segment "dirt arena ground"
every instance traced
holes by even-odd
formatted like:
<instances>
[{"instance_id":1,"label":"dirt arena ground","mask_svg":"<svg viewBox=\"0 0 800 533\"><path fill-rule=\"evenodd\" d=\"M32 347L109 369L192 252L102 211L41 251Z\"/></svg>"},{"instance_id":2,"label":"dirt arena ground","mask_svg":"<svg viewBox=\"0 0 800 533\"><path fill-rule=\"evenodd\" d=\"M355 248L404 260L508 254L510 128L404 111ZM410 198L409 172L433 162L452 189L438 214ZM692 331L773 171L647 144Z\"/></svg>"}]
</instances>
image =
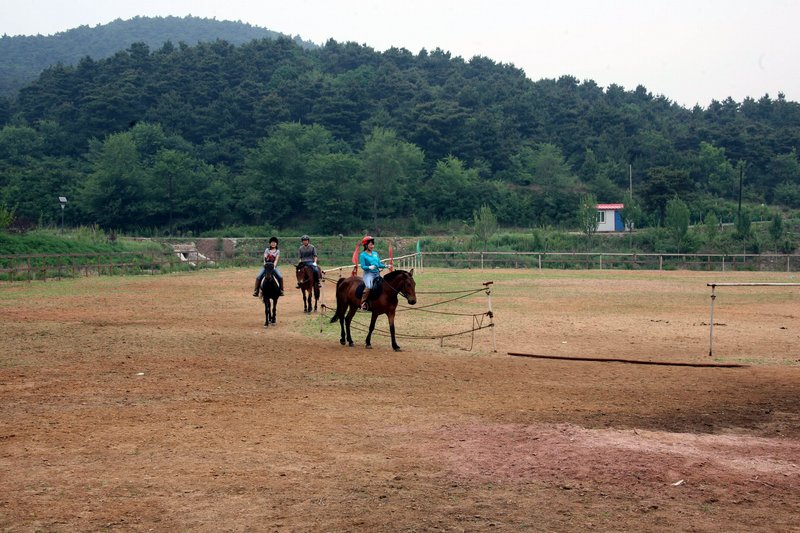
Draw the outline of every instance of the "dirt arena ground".
<instances>
[{"instance_id":1,"label":"dirt arena ground","mask_svg":"<svg viewBox=\"0 0 800 533\"><path fill-rule=\"evenodd\" d=\"M392 352L387 337L375 337L373 350L363 349L363 333L355 332L357 348L339 346L337 326L303 314L298 292L290 289L279 304L277 326L263 329L263 306L249 294L255 268L162 276L109 277L0 285L0 531L800 531L800 289L719 288L715 314L714 358L709 358L709 281L797 281L796 275L762 273L463 271L428 270L417 274L419 307L446 298L435 291L473 288L492 279L496 328L443 341L401 338L402 352ZM399 333L439 334L470 328L471 317L405 311L396 318ZM742 364L741 368L647 365L514 357L509 352L576 357L600 357L663 362ZM485 293L440 307L449 311L482 312L488 307Z\"/></svg>"}]
</instances>

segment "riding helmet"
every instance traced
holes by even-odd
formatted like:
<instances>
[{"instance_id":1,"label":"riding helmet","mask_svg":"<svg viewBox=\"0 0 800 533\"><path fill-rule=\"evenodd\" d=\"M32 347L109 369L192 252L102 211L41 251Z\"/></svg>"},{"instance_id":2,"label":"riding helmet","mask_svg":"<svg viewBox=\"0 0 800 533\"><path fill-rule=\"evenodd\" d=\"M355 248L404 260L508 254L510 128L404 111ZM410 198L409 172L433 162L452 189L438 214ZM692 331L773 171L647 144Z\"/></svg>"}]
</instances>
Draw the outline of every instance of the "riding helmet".
<instances>
[{"instance_id":1,"label":"riding helmet","mask_svg":"<svg viewBox=\"0 0 800 533\"><path fill-rule=\"evenodd\" d=\"M269 239L269 243L275 242L277 246L278 244L279 246L279 239L276 237L274 236Z\"/></svg>"},{"instance_id":2,"label":"riding helmet","mask_svg":"<svg viewBox=\"0 0 800 533\"><path fill-rule=\"evenodd\" d=\"M373 242L374 244L374 239L372 236L368 235L367 235L362 239L361 243L362 245L366 245L370 242Z\"/></svg>"},{"instance_id":3,"label":"riding helmet","mask_svg":"<svg viewBox=\"0 0 800 533\"><path fill-rule=\"evenodd\" d=\"M309 236L308 235L304 235L301 237L301 241L306 240L310 240Z\"/></svg>"}]
</instances>

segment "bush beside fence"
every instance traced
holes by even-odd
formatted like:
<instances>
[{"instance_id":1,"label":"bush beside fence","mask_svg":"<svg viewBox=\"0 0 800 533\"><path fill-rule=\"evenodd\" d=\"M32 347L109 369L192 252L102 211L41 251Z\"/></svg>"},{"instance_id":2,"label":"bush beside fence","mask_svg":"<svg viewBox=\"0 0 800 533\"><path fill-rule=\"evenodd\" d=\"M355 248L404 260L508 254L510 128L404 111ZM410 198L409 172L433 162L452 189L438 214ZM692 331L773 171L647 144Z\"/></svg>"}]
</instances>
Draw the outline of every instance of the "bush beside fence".
<instances>
[{"instance_id":1,"label":"bush beside fence","mask_svg":"<svg viewBox=\"0 0 800 533\"><path fill-rule=\"evenodd\" d=\"M137 252L55 254L0 255L0 280L11 281L28 281L96 275L145 274L161 273L190 268L202 268L216 265L212 259L200 256L194 251L194 257L184 258L180 254L153 252L143 253Z\"/></svg>"}]
</instances>

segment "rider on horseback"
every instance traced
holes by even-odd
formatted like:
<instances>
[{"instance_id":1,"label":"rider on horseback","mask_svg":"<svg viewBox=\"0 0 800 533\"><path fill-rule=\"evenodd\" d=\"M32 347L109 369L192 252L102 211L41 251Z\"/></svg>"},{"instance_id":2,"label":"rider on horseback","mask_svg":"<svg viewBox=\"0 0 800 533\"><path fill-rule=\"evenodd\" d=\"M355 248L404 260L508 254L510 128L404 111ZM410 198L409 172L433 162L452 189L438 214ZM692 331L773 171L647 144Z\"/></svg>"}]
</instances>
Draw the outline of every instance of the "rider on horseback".
<instances>
[{"instance_id":1,"label":"rider on horseback","mask_svg":"<svg viewBox=\"0 0 800 533\"><path fill-rule=\"evenodd\" d=\"M310 266L314 272L314 280L317 288L320 288L321 272L317 264L318 259L317 252L314 246L309 243L310 239L308 235L302 235L301 240L302 245L299 248L299 256L300 262ZM300 288L299 283L297 288Z\"/></svg>"},{"instance_id":2,"label":"rider on horseback","mask_svg":"<svg viewBox=\"0 0 800 533\"><path fill-rule=\"evenodd\" d=\"M359 264L363 271L363 279L365 286L361 301L361 310L368 310L368 298L375 281L380 275L379 271L387 266L381 262L378 253L374 251L375 243L373 236L367 235L361 241L364 249L359 256Z\"/></svg>"},{"instance_id":3,"label":"rider on horseback","mask_svg":"<svg viewBox=\"0 0 800 533\"><path fill-rule=\"evenodd\" d=\"M282 275L277 267L278 260L280 256L280 251L278 247L279 242L278 238L273 236L269 240L268 248L264 252L264 263L256 279L255 288L253 294L254 297L258 297L261 283L266 271L266 263L271 262L274 266L274 276L278 279L280 291L280 295L284 296L283 287L283 279Z\"/></svg>"}]
</instances>

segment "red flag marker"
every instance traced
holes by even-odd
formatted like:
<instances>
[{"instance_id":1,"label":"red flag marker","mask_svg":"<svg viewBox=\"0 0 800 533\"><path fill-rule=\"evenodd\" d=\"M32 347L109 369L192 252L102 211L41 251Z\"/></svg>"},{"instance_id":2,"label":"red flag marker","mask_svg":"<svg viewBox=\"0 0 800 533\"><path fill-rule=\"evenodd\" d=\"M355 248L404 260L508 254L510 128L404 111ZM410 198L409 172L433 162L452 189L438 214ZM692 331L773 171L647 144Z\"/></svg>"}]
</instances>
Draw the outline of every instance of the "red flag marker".
<instances>
[{"instance_id":1,"label":"red flag marker","mask_svg":"<svg viewBox=\"0 0 800 533\"><path fill-rule=\"evenodd\" d=\"M351 276L356 276L357 274L358 267L359 251L359 244L356 244L352 258L352 262L354 266Z\"/></svg>"}]
</instances>

